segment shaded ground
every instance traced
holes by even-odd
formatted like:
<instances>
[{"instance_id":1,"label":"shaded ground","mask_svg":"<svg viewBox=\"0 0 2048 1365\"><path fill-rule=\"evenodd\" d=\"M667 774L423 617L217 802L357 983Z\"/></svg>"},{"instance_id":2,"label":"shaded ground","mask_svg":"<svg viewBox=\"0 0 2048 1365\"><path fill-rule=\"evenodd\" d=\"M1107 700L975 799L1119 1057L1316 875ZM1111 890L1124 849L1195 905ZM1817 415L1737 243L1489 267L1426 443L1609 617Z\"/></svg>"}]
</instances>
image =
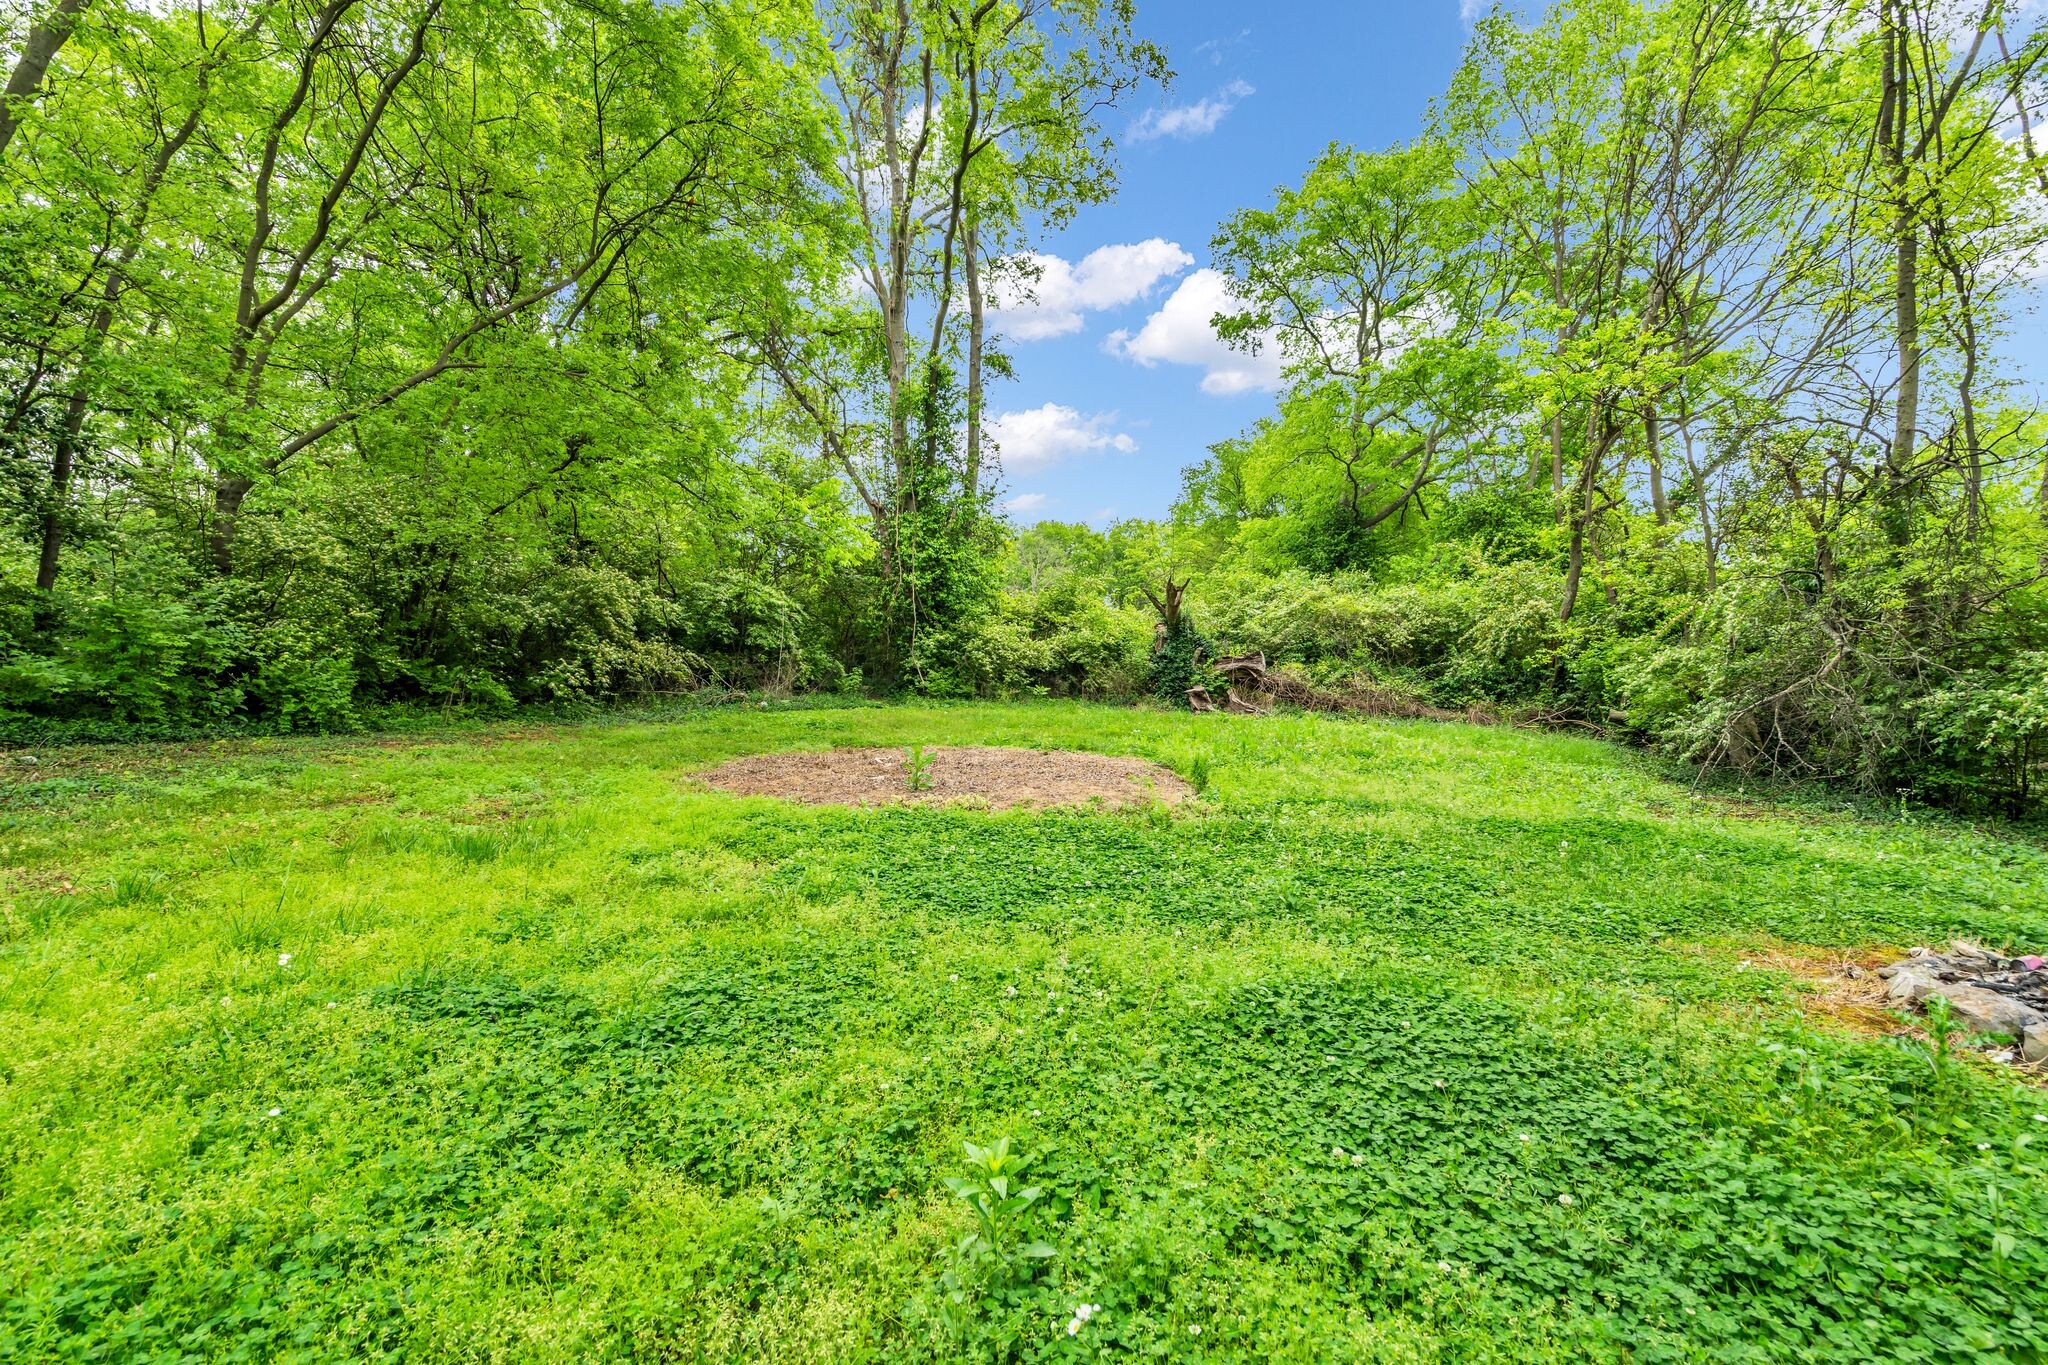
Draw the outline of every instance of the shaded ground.
<instances>
[{"instance_id":1,"label":"shaded ground","mask_svg":"<svg viewBox=\"0 0 2048 1365\"><path fill-rule=\"evenodd\" d=\"M982 803L990 809L1041 808L1090 805L1139 806L1157 802L1176 804L1193 793L1189 784L1165 766L1139 759L1069 751L971 747L927 750L931 763L928 789L911 791L906 749L867 748L761 754L734 759L698 776L709 786L740 795L773 797L811 804L864 805Z\"/></svg>"}]
</instances>

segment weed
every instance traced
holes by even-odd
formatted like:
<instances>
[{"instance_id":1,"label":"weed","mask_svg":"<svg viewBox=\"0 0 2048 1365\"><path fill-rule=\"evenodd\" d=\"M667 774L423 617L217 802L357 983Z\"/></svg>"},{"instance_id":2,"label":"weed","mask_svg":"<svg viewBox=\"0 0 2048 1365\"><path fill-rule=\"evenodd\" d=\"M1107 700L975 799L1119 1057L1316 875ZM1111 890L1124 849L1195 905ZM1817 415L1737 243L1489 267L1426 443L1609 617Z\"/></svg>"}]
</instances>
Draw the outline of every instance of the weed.
<instances>
[{"instance_id":1,"label":"weed","mask_svg":"<svg viewBox=\"0 0 2048 1365\"><path fill-rule=\"evenodd\" d=\"M452 855L466 863L481 864L498 860L507 850L507 838L497 831L473 827L460 827L447 832L444 845Z\"/></svg>"},{"instance_id":2,"label":"weed","mask_svg":"<svg viewBox=\"0 0 2048 1365\"><path fill-rule=\"evenodd\" d=\"M420 851L425 845L424 833L417 823L392 821L378 825L372 830L366 841L370 852L388 855L406 854Z\"/></svg>"},{"instance_id":3,"label":"weed","mask_svg":"<svg viewBox=\"0 0 2048 1365\"><path fill-rule=\"evenodd\" d=\"M986 1147L964 1142L965 1174L945 1177L943 1183L975 1213L976 1227L944 1252L941 1280L945 1318L958 1331L976 1307L1007 1307L1033 1266L1057 1255L1054 1246L1028 1238L1024 1230L1027 1215L1045 1196L1044 1188L1020 1181L1033 1160L1012 1151L1010 1138L1003 1137Z\"/></svg>"},{"instance_id":4,"label":"weed","mask_svg":"<svg viewBox=\"0 0 2048 1365\"><path fill-rule=\"evenodd\" d=\"M274 918L257 911L241 909L229 913L223 938L227 946L238 953L248 953L275 947L279 937Z\"/></svg>"},{"instance_id":5,"label":"weed","mask_svg":"<svg viewBox=\"0 0 2048 1365\"><path fill-rule=\"evenodd\" d=\"M1928 1067L1931 1092L1938 1102L1947 1098L1955 1082L1959 1066L1955 1054L1955 1040L1961 1029L1954 1019L1951 1002L1941 994L1930 994L1923 1003L1924 1019L1902 1012L1894 1013L1900 1022L1910 1027L1924 1025L1926 1039L1907 1035L1896 1036L1893 1040L1897 1046L1924 1061Z\"/></svg>"},{"instance_id":6,"label":"weed","mask_svg":"<svg viewBox=\"0 0 2048 1365\"><path fill-rule=\"evenodd\" d=\"M160 873L147 871L127 870L115 874L110 886L110 898L115 905L130 906L160 900L165 877Z\"/></svg>"},{"instance_id":7,"label":"weed","mask_svg":"<svg viewBox=\"0 0 2048 1365\"><path fill-rule=\"evenodd\" d=\"M933 783L933 758L922 743L909 745L906 749L906 778L908 790L912 792L923 792L931 790Z\"/></svg>"}]
</instances>

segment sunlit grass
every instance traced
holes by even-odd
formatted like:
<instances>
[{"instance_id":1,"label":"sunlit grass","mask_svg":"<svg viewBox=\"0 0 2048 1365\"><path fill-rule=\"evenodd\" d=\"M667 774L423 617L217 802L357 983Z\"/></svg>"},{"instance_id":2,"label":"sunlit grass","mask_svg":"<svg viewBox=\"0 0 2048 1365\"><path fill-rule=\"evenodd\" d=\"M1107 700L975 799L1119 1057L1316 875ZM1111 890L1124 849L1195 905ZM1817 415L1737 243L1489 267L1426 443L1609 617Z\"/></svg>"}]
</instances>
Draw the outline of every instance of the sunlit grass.
<instances>
[{"instance_id":1,"label":"sunlit grass","mask_svg":"<svg viewBox=\"0 0 2048 1365\"><path fill-rule=\"evenodd\" d=\"M1986 833L1701 797L1610 746L1512 730L1280 717L1258 721L1049 705L698 713L677 721L406 741L251 742L165 760L144 750L56 753L0 807L8 890L0 946L0 1355L18 1359L323 1358L992 1359L1106 1351L1306 1360L1739 1357L1863 1360L1917 1334L1929 1359L2014 1358L2036 1335L2048 1224L2041 1095L1982 1065L1944 1092L1899 1048L1808 1021L1791 978L1744 965L1762 947L1844 950L1968 935L2048 943L2048 857ZM1186 808L1120 814L812 809L706 791L688 775L734 754L781 748L962 743L1065 746L1154 758L1206 784ZM970 1214L945 1186L963 1142L1006 1135L1040 1158L1030 1177L1049 1192L1030 1231L1058 1253L1016 1285L982 1284L964 1322L941 1313L940 1282ZM1063 1330L1081 1302L1104 1306L1073 1338Z\"/></svg>"}]
</instances>

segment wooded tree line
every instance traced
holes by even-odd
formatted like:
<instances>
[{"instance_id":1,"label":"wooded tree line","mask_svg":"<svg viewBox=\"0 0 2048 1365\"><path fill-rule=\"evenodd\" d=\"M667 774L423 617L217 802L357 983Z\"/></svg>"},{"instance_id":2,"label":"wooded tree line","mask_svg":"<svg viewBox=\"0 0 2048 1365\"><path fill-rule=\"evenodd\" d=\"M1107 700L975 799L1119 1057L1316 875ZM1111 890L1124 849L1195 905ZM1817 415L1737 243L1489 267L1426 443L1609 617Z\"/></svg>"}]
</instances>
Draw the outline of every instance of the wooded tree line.
<instances>
[{"instance_id":1,"label":"wooded tree line","mask_svg":"<svg viewBox=\"0 0 2048 1365\"><path fill-rule=\"evenodd\" d=\"M986 374L1006 364L986 334L987 277L1030 232L1108 191L1102 112L1163 64L1133 33L1129 0L550 0L515 7L482 0L53 0L16 19L0 147L0 444L11 525L0 695L11 714L145 724L343 724L367 701L512 702L679 690L711 681L836 687L863 667L886 682L913 675L974 592L996 543L980 411Z\"/></svg>"},{"instance_id":2,"label":"wooded tree line","mask_svg":"<svg viewBox=\"0 0 2048 1365\"><path fill-rule=\"evenodd\" d=\"M2001 352L2047 263L2048 167L2041 155L2044 35L2017 5L1977 0L1756 4L1741 0L1566 0L1533 26L1499 13L1480 21L1464 62L1415 142L1379 152L1332 145L1297 186L1225 223L1213 245L1244 306L1221 326L1239 345L1280 347L1290 367L1276 413L1194 470L1161 553L1207 573L1206 615L1239 645L1406 678L1447 704L1487 699L1559 722L1631 731L1693 761L2023 806L2048 725L2042 582L2048 570L2048 425ZM1259 578L1307 572L1337 600L1322 623L1274 622Z\"/></svg>"},{"instance_id":3,"label":"wooded tree line","mask_svg":"<svg viewBox=\"0 0 2048 1365\"><path fill-rule=\"evenodd\" d=\"M1012 533L989 509L1000 466L982 421L991 385L1010 373L988 300L1036 234L1114 191L1108 111L1166 68L1126 0L297 0L36 0L14 24L0 141L0 448L11 538L0 608L0 702L14 723L335 725L380 702L506 704L745 686L1135 695L1148 687L1153 595L1187 580L1190 628L1318 675L1637 736L1691 760L2021 809L2048 744L2048 427L2007 357L2045 263L2048 49L2036 8L2004 0L1564 0L1537 17L1487 16L1418 139L1384 151L1333 145L1295 187L1221 225L1212 248L1239 301L1217 329L1288 364L1273 415L1192 467L1169 520Z\"/></svg>"}]
</instances>

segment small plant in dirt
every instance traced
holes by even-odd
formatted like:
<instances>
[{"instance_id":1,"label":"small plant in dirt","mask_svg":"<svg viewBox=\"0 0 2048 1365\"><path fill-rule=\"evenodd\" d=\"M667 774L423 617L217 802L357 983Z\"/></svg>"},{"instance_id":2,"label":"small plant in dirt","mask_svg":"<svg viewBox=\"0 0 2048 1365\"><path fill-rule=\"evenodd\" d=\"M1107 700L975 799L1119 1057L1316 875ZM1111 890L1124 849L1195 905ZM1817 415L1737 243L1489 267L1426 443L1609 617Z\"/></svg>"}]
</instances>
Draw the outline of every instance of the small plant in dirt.
<instances>
[{"instance_id":1,"label":"small plant in dirt","mask_svg":"<svg viewBox=\"0 0 2048 1365\"><path fill-rule=\"evenodd\" d=\"M966 1173L945 1178L945 1185L973 1210L976 1227L943 1253L941 1315L958 1331L976 1311L1010 1308L1028 1280L1033 1267L1057 1255L1054 1246L1028 1237L1025 1227L1027 1214L1047 1196L1043 1187L1023 1184L1021 1177L1034 1159L1013 1152L1010 1138L1004 1137L985 1147L965 1142Z\"/></svg>"},{"instance_id":2,"label":"small plant in dirt","mask_svg":"<svg viewBox=\"0 0 2048 1365\"><path fill-rule=\"evenodd\" d=\"M933 757L922 744L913 744L906 748L905 772L908 790L912 792L923 792L931 790L933 785Z\"/></svg>"}]
</instances>

